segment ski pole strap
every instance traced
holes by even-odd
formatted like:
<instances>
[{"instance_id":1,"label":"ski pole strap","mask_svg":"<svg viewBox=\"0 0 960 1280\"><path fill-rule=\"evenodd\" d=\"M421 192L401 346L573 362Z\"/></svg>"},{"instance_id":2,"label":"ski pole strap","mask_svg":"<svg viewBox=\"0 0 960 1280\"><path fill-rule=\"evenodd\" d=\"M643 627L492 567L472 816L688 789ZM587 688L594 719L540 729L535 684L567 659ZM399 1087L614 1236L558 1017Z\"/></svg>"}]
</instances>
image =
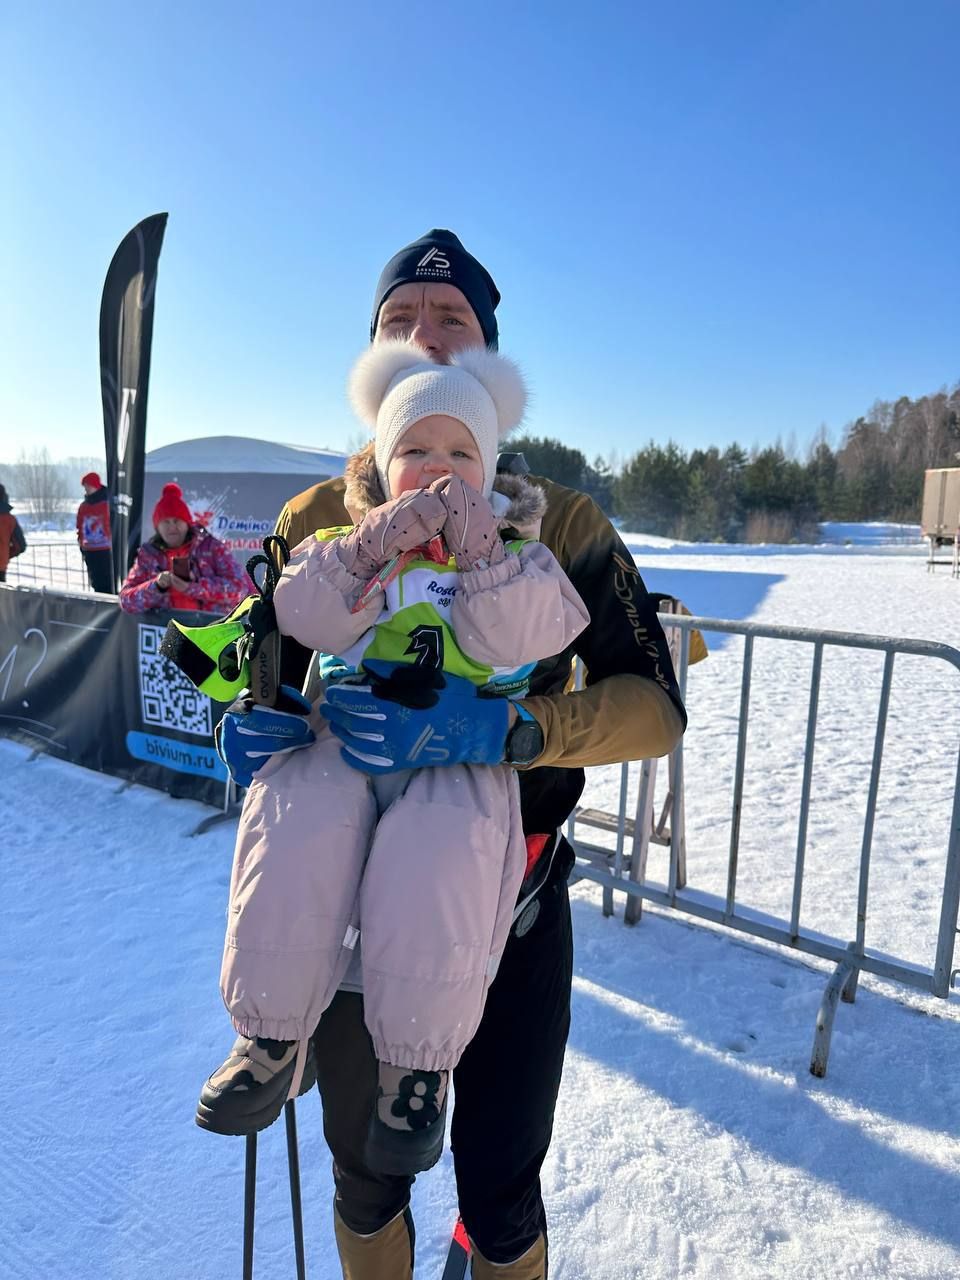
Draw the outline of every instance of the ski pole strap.
<instances>
[{"instance_id":1,"label":"ski pole strap","mask_svg":"<svg viewBox=\"0 0 960 1280\"><path fill-rule=\"evenodd\" d=\"M249 559L246 564L247 572L262 599L266 601L271 600L280 575L290 558L289 546L283 537L276 533L263 538L262 551ZM261 565L266 566L262 581L257 581L256 570Z\"/></svg>"}]
</instances>

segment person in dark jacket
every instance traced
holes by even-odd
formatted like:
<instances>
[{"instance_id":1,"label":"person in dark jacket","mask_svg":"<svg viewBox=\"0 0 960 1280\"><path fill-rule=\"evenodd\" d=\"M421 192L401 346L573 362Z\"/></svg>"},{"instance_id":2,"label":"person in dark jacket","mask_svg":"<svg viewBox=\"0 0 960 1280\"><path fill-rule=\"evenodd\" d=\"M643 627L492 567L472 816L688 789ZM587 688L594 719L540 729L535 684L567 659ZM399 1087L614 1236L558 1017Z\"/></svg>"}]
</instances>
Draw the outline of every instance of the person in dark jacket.
<instances>
[{"instance_id":1,"label":"person in dark jacket","mask_svg":"<svg viewBox=\"0 0 960 1280\"><path fill-rule=\"evenodd\" d=\"M141 613L151 609L184 609L228 613L250 593L249 581L227 546L195 522L177 483L167 483L152 513L156 535L143 544L120 590L119 603L124 612Z\"/></svg>"},{"instance_id":2,"label":"person in dark jacket","mask_svg":"<svg viewBox=\"0 0 960 1280\"><path fill-rule=\"evenodd\" d=\"M79 506L76 519L77 537L91 589L96 592L112 594L114 589L109 495L97 472L90 472L82 477L81 484L85 495Z\"/></svg>"},{"instance_id":3,"label":"person in dark jacket","mask_svg":"<svg viewBox=\"0 0 960 1280\"><path fill-rule=\"evenodd\" d=\"M547 495L540 536L585 602L591 622L568 649L539 663L503 737L489 739L489 759L510 763L519 771L522 817L530 858L516 917L478 1030L455 1071L451 1137L460 1211L473 1248L473 1280L543 1280L547 1273L547 1229L539 1175L550 1141L570 1018L572 936L566 883L575 855L559 832L585 786L583 767L667 755L685 730L686 719L664 634L636 566L609 521L588 496L539 477L530 477ZM333 1155L336 1189L334 1229L345 1280L411 1280L414 1230L409 1208L412 1177L377 1175L363 1157L368 1115L376 1100L377 1066L363 1014L363 995L349 975L312 1037L326 1139ZM411 338L439 364L469 345L498 346L496 308L501 298L490 275L450 231L435 230L395 254L380 277L373 310L370 339ZM360 743L373 726L386 740L441 742L451 765L461 759L442 689L433 708L410 708L372 690L353 734L341 716L337 735ZM247 706L226 713L221 740L228 767L256 770L273 752L291 749L291 729L263 710ZM310 488L287 502L276 527L292 547L322 527L346 523L343 477ZM282 657L287 687L301 685L310 655L287 640ZM586 688L566 693L574 656L586 665ZM484 719L483 699L474 701L474 742Z\"/></svg>"}]
</instances>

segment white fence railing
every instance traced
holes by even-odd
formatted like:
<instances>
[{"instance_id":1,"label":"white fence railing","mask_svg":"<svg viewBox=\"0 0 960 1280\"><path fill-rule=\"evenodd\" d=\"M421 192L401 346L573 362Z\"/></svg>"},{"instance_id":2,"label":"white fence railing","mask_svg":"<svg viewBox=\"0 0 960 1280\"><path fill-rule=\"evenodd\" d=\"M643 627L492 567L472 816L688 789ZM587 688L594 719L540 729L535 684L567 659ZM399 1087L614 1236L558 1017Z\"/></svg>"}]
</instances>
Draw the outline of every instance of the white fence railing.
<instances>
[{"instance_id":1,"label":"white fence railing","mask_svg":"<svg viewBox=\"0 0 960 1280\"><path fill-rule=\"evenodd\" d=\"M578 857L574 876L598 882L604 889L604 911L610 912L615 891L627 895L626 922L636 920L644 900L836 963L836 968L825 989L817 1019L810 1070L816 1076L825 1075L837 1000L853 1003L860 971L905 984L941 998L948 998L956 976L953 965L960 897L960 751L956 763L950 823L943 835L947 851L934 962L929 968L867 947L866 939L874 826L895 656L903 653L944 661L960 671L960 650L941 643L706 618L660 614L664 628L675 628L683 637L676 669L682 692L686 695L688 634L693 629L744 636L735 772L729 813L730 825L725 898L692 888L687 884L687 858L683 814L683 743L671 756L668 807L671 827L666 831L666 812L654 823L652 796L655 762L643 762L634 818L627 817L628 764L623 766L617 813L582 808L574 811L566 833ZM823 655L827 646L878 651L885 653L858 865L856 937L845 940L800 924ZM780 919L737 903L737 881L754 647L758 638L812 644L813 655L789 918ZM669 871L666 885L646 879L646 850L652 837L669 844ZM581 831L585 827L609 831L617 835L614 849L590 842Z\"/></svg>"},{"instance_id":2,"label":"white fence railing","mask_svg":"<svg viewBox=\"0 0 960 1280\"><path fill-rule=\"evenodd\" d=\"M91 591L86 570L76 538L48 540L34 539L28 534L28 545L22 554L9 562L6 581L13 586L44 587L74 591Z\"/></svg>"}]
</instances>

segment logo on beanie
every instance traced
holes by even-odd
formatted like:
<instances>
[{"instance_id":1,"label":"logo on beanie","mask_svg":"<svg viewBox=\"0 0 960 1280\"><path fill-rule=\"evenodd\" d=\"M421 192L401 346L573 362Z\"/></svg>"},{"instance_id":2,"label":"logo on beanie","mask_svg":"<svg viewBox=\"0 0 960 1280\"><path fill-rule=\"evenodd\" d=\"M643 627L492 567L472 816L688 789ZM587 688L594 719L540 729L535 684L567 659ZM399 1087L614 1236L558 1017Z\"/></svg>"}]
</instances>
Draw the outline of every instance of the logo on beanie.
<instances>
[{"instance_id":1,"label":"logo on beanie","mask_svg":"<svg viewBox=\"0 0 960 1280\"><path fill-rule=\"evenodd\" d=\"M417 264L416 272L417 276L426 276L434 278L449 278L452 274L449 259L434 246L423 256Z\"/></svg>"}]
</instances>

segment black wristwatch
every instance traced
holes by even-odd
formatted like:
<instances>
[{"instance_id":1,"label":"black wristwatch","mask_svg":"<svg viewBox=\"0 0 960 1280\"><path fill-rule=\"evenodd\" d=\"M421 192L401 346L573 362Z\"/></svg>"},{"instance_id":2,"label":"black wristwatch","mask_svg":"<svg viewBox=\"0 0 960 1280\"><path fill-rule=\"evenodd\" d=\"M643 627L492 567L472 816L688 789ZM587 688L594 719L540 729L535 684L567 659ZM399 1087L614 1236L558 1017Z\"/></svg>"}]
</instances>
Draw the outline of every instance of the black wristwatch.
<instances>
[{"instance_id":1,"label":"black wristwatch","mask_svg":"<svg viewBox=\"0 0 960 1280\"><path fill-rule=\"evenodd\" d=\"M530 712L515 703L518 718L507 734L504 751L504 759L506 763L517 766L524 766L533 763L542 752L544 747L544 734L540 725Z\"/></svg>"}]
</instances>

